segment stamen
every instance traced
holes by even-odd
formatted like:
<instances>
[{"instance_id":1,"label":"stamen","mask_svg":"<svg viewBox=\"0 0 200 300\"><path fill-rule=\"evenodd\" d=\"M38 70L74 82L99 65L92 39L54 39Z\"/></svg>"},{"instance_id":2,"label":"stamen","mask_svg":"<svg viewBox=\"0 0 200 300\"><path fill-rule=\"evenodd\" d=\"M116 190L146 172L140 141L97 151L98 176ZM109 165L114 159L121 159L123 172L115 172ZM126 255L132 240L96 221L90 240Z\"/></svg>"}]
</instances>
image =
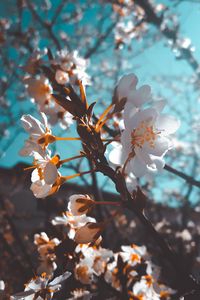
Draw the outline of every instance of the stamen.
<instances>
[{"instance_id":1,"label":"stamen","mask_svg":"<svg viewBox=\"0 0 200 300\"><path fill-rule=\"evenodd\" d=\"M155 130L151 124L150 125L148 121L142 121L137 128L132 131L131 136L131 142L133 149L136 147L142 148L145 143L148 143L151 148L154 148L155 146L155 142L157 135L159 135L161 132Z\"/></svg>"}]
</instances>

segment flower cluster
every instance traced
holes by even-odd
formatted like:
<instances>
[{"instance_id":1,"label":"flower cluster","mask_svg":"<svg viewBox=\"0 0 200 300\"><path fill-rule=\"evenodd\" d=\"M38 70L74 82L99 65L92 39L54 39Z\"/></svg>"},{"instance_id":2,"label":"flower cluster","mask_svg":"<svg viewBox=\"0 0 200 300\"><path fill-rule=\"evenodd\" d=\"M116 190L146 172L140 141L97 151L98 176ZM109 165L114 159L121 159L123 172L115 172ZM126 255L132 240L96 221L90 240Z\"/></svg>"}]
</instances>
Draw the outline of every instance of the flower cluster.
<instances>
[{"instance_id":1,"label":"flower cluster","mask_svg":"<svg viewBox=\"0 0 200 300\"><path fill-rule=\"evenodd\" d=\"M63 85L70 82L73 85L77 85L80 80L84 86L88 85L91 83L89 75L86 72L88 61L78 55L78 51L73 51L75 52L70 53L65 49L62 50L58 52L57 53L55 59L52 60L52 65L54 65L56 69L55 80L56 78L57 83Z\"/></svg>"},{"instance_id":2,"label":"flower cluster","mask_svg":"<svg viewBox=\"0 0 200 300\"><path fill-rule=\"evenodd\" d=\"M27 91L33 102L37 104L38 109L46 114L49 118L49 122L53 125L57 124L59 122L63 128L68 128L73 122L71 113L70 113L57 104L53 95L53 87L48 78L44 74L38 73L38 70L42 69L44 61L43 57L47 54L47 50L42 51L36 51L28 61L24 68L24 69L28 74L24 79L24 81ZM65 49L57 52L56 57L49 60L50 68L54 71L54 75L55 84L62 85L70 84L77 85L77 87L80 81L84 86L90 84L90 77L86 74L86 69L88 62L83 58L78 56L78 52L76 51L70 53Z\"/></svg>"},{"instance_id":3,"label":"flower cluster","mask_svg":"<svg viewBox=\"0 0 200 300\"><path fill-rule=\"evenodd\" d=\"M31 300L52 299L54 294L54 293L58 292L61 288L61 284L62 282L70 277L71 273L67 271L61 275L51 280L51 277L48 277L45 273L38 277L31 279L26 285L24 292L18 293L12 296L11 295L11 300L24 300L22 299Z\"/></svg>"},{"instance_id":4,"label":"flower cluster","mask_svg":"<svg viewBox=\"0 0 200 300\"><path fill-rule=\"evenodd\" d=\"M74 194L69 197L67 211L63 212L61 216L55 216L50 222L62 232L58 239L50 237L44 232L35 235L34 242L37 246L40 257L40 264L37 271L40 277L31 280L22 296L34 295L34 299L47 297L51 298L54 292L61 288L56 285L70 274L66 273L49 282L49 278L53 278L59 259L63 260L73 273L73 279L85 285L96 285L100 279L123 295L126 289L127 296L131 299L154 300L170 298L171 290L159 284L157 279L158 269L150 261L145 247L133 245L129 246L121 246L120 251L114 252L101 246L102 238L101 234L108 224L119 214L123 207L131 209L137 207L137 211L143 211L146 198L139 187L137 179L145 175L162 169L164 165L164 155L173 146L168 136L178 129L179 123L175 118L162 113L165 104L162 100L153 102L150 88L147 84L137 89L138 78L132 73L121 78L115 90L113 104L108 106L98 118L93 113L94 103L89 105L86 98L85 87L89 82L89 78L86 73L86 61L78 56L77 52L69 53L64 50L57 53L54 59L49 52L49 64L44 65L39 54L33 58L29 63L27 72L35 74L33 70L39 67L44 72L38 76L26 78L27 89L30 95L35 99L41 112L42 122L30 115L24 115L21 120L24 128L29 135L22 150L21 155L34 157L33 166L29 168L33 170L31 178L31 189L37 198L42 198L55 193L66 180L89 173L98 171L109 177L115 184L117 190L123 198L118 201L97 201L87 194ZM50 117L52 106L54 115L62 109L62 117L68 112L76 122L78 137L60 137L53 135L47 120L46 114ZM58 154L52 155L50 145L59 140L81 140L82 148L79 155L62 160ZM63 163L82 157L87 157L94 169L67 176L61 176L59 169ZM109 210L109 216L104 220L97 222L95 218L88 215L94 207L100 205L108 205L116 209ZM108 121L118 124L119 133L106 137L111 131L105 129ZM91 293L84 290L78 292L72 291L75 300L81 293L90 299ZM107 160L108 146L111 142L114 148L109 154L110 165ZM69 251L64 246L71 246ZM116 170L111 167L117 166Z\"/></svg>"},{"instance_id":5,"label":"flower cluster","mask_svg":"<svg viewBox=\"0 0 200 300\"><path fill-rule=\"evenodd\" d=\"M24 146L20 152L21 155L26 156L33 156L34 159L33 166L34 169L31 176L32 186L31 184L31 189L34 195L38 198L42 198L52 193L59 188L62 180L60 174L57 169L59 166L59 156L51 157L51 152L48 148L48 145L57 139L51 134L51 130L47 122L47 119L44 113L41 113L42 119L42 123L38 120L30 115L26 115L22 116L21 120L24 128L30 135L26 141Z\"/></svg>"},{"instance_id":6,"label":"flower cluster","mask_svg":"<svg viewBox=\"0 0 200 300\"><path fill-rule=\"evenodd\" d=\"M69 227L68 236L69 238L73 239L78 243L86 244L92 242L97 242L97 239L101 240L100 234L102 229L100 225L96 221L94 218L86 216L86 214L91 207L91 203L94 203L94 200L90 199L89 195L83 195L78 194L70 196L68 204L68 211L64 212L62 216L58 216L53 219L52 222L53 225L63 225Z\"/></svg>"},{"instance_id":7,"label":"flower cluster","mask_svg":"<svg viewBox=\"0 0 200 300\"><path fill-rule=\"evenodd\" d=\"M150 86L145 85L137 89L136 87L138 80L134 74L130 74L121 78L117 87L117 93L118 101L126 100L123 113L124 117L124 127L121 132L120 139L120 143L115 145L114 149L110 152L109 157L110 160L113 164L123 166L124 170L128 175L132 174L137 178L141 177L150 172L154 172L160 170L164 167L164 160L163 158L166 153L172 146L172 144L168 136L174 133L178 129L180 122L173 117L162 113L165 104L164 101L157 101L151 104L152 100Z\"/></svg>"},{"instance_id":8,"label":"flower cluster","mask_svg":"<svg viewBox=\"0 0 200 300\"><path fill-rule=\"evenodd\" d=\"M56 256L54 251L55 247L59 245L61 241L60 242L57 238L49 239L49 238L45 232L41 232L40 234L35 234L34 239L34 243L37 247L40 257L40 264L37 270L38 274L46 273L48 275L52 275L54 271L55 269L56 271L57 266L55 262Z\"/></svg>"},{"instance_id":9,"label":"flower cluster","mask_svg":"<svg viewBox=\"0 0 200 300\"><path fill-rule=\"evenodd\" d=\"M69 229L68 234L69 240L76 240L71 254L66 251L64 253L65 260L70 261L71 270L73 270L73 277L83 285L93 286L93 291L98 288L98 280L102 280L120 293L122 293L126 285L127 295L131 299L156 300L163 299L170 299L171 294L175 292L164 285L159 283L159 268L152 264L148 253L145 246L138 246L134 244L127 246L122 246L119 252L113 252L112 250L104 248L100 245L101 239L91 244L88 237L94 241L93 236L93 231L85 227L85 225L96 222L95 218L88 217L83 213L88 209L87 205L91 202L96 202L87 195L78 194L70 196L68 204L68 211L63 214L63 217L55 217L52 221L52 225L63 225ZM34 242L37 246L41 261L38 271L39 277L34 278L27 284L24 292L14 295L11 299L34 299L45 299L48 295L48 299L52 299L54 293L60 290L61 286L60 283L69 277L71 273L67 272L60 276L52 280L56 266L56 248L61 247L63 240L59 241L57 238L49 239L46 233L42 232L41 234L35 234ZM74 290L72 293L73 297L67 299L77 299L81 296L85 295L87 299L91 299L92 295L89 290ZM81 238L81 243L75 238L82 227L86 229L80 234Z\"/></svg>"}]
</instances>

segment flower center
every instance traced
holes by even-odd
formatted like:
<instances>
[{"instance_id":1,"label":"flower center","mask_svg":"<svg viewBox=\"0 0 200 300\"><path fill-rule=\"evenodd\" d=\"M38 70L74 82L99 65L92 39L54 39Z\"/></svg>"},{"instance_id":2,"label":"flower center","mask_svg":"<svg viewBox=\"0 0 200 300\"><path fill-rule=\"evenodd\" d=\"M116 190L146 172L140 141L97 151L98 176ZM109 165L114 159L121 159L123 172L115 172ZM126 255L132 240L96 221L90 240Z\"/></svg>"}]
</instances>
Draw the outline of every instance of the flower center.
<instances>
[{"instance_id":1,"label":"flower center","mask_svg":"<svg viewBox=\"0 0 200 300\"><path fill-rule=\"evenodd\" d=\"M150 123L149 121L142 121L137 128L132 131L131 136L131 142L133 150L136 147L142 148L145 143L148 143L151 148L153 148L155 145L155 141L158 134L160 134L160 132L157 132Z\"/></svg>"},{"instance_id":2,"label":"flower center","mask_svg":"<svg viewBox=\"0 0 200 300\"><path fill-rule=\"evenodd\" d=\"M138 261L139 262L140 261L140 257L136 254L132 253L134 254L131 254L130 260L132 261L130 262L137 262Z\"/></svg>"}]
</instances>

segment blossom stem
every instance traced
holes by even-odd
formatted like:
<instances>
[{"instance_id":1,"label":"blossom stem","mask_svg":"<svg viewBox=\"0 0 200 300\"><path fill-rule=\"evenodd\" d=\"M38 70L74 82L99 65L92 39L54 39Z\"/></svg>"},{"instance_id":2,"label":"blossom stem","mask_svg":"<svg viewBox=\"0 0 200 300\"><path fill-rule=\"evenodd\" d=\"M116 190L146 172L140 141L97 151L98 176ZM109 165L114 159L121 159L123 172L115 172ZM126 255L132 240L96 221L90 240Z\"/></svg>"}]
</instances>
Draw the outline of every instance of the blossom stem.
<instances>
[{"instance_id":1,"label":"blossom stem","mask_svg":"<svg viewBox=\"0 0 200 300\"><path fill-rule=\"evenodd\" d=\"M22 170L26 171L27 170L36 168L36 166L29 166L31 167L27 167Z\"/></svg>"},{"instance_id":2,"label":"blossom stem","mask_svg":"<svg viewBox=\"0 0 200 300\"><path fill-rule=\"evenodd\" d=\"M96 124L96 131L98 132L101 127L101 125L103 121L102 122L103 119L108 113L111 109L113 105L112 104L108 106L100 117Z\"/></svg>"},{"instance_id":3,"label":"blossom stem","mask_svg":"<svg viewBox=\"0 0 200 300\"><path fill-rule=\"evenodd\" d=\"M82 176L86 174L90 174L91 173L96 172L96 169L92 169L94 170L91 170L83 172L78 173L73 175L67 176L62 176L62 179L65 179L65 181L72 179L76 177Z\"/></svg>"},{"instance_id":4,"label":"blossom stem","mask_svg":"<svg viewBox=\"0 0 200 300\"><path fill-rule=\"evenodd\" d=\"M58 140L66 140L70 141L75 140L82 140L80 138L76 137L59 137L55 136L55 139Z\"/></svg>"},{"instance_id":5,"label":"blossom stem","mask_svg":"<svg viewBox=\"0 0 200 300\"><path fill-rule=\"evenodd\" d=\"M121 203L112 201L97 201L99 202L95 201L95 205L110 205L117 206L121 206Z\"/></svg>"},{"instance_id":6,"label":"blossom stem","mask_svg":"<svg viewBox=\"0 0 200 300\"><path fill-rule=\"evenodd\" d=\"M62 165L62 164L79 158L85 157L85 155L78 155L76 156L62 160L60 160L59 164Z\"/></svg>"}]
</instances>

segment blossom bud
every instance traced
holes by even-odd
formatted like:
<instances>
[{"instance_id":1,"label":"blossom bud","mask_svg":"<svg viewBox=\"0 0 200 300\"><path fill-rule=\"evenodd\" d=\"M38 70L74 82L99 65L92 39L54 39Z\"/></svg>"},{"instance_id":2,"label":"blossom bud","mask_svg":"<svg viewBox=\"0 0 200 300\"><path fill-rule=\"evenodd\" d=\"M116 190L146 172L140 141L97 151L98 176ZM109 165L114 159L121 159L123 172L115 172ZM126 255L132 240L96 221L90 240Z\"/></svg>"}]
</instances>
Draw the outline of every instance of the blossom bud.
<instances>
[{"instance_id":1,"label":"blossom bud","mask_svg":"<svg viewBox=\"0 0 200 300\"><path fill-rule=\"evenodd\" d=\"M88 211L94 206L95 202L95 201L91 199L88 195L76 194L69 197L69 199L68 208L71 213L76 216L78 215L87 214Z\"/></svg>"},{"instance_id":2,"label":"blossom bud","mask_svg":"<svg viewBox=\"0 0 200 300\"><path fill-rule=\"evenodd\" d=\"M64 85L65 84L69 81L69 77L67 73L61 70L57 70L55 76L55 80L56 80L58 84Z\"/></svg>"}]
</instances>

